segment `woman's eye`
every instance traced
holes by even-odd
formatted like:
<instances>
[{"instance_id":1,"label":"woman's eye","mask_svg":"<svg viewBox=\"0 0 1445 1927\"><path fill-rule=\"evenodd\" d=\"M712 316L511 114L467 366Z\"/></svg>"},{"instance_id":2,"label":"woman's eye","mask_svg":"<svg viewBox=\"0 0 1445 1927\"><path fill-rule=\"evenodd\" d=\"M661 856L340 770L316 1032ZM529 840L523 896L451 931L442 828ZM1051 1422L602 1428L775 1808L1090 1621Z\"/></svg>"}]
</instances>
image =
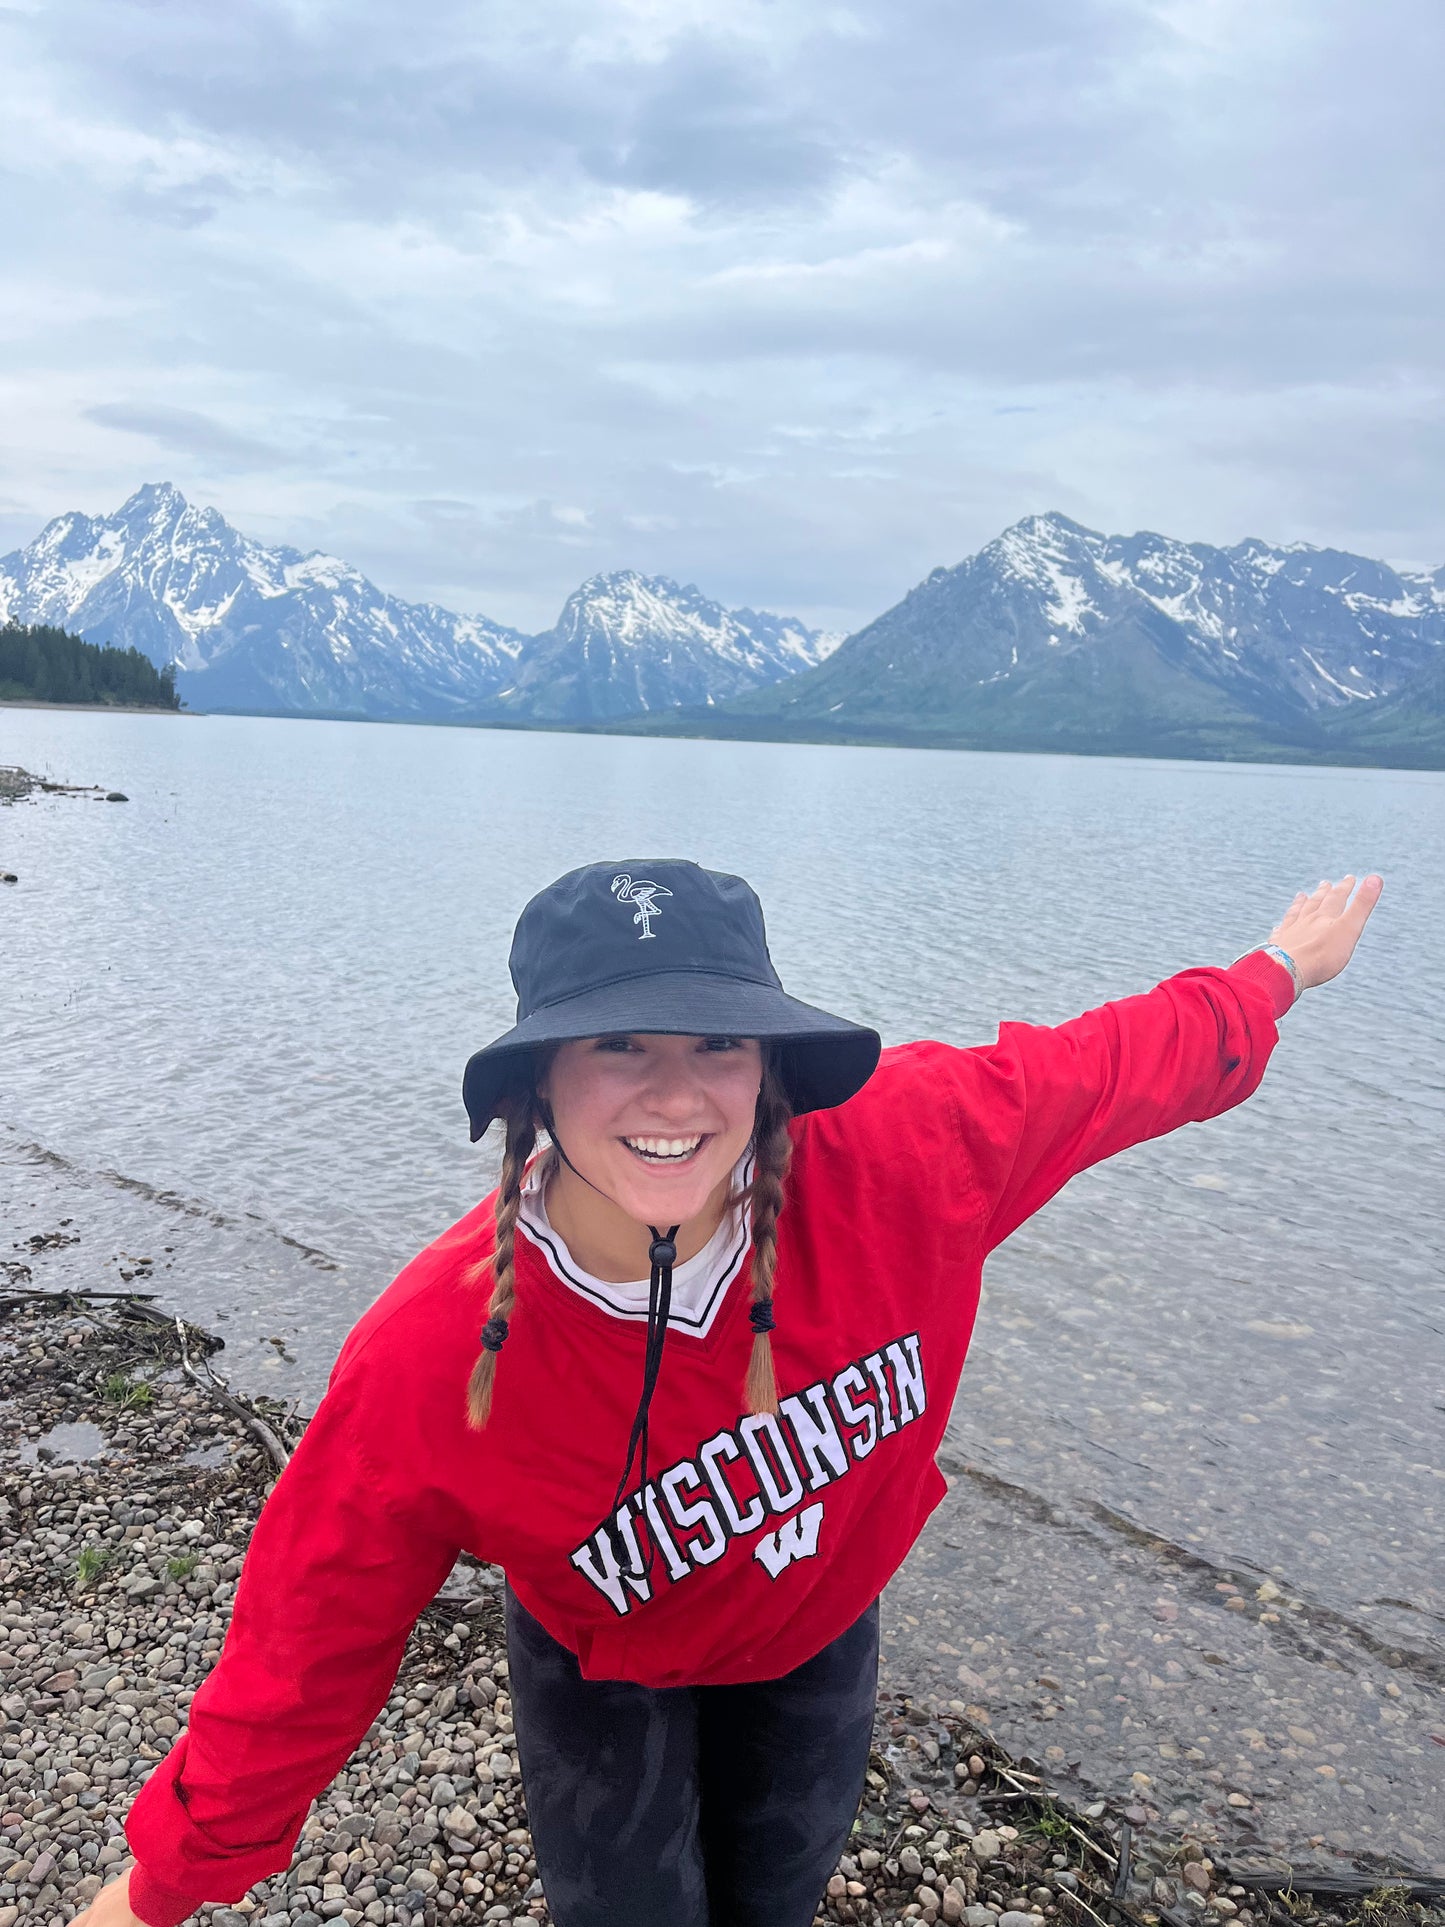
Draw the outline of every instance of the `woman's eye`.
<instances>
[{"instance_id":1,"label":"woman's eye","mask_svg":"<svg viewBox=\"0 0 1445 1927\"><path fill-rule=\"evenodd\" d=\"M740 1046L738 1039L730 1037L716 1037L705 1039L703 1049L709 1052L728 1052L737 1050Z\"/></svg>"},{"instance_id":2,"label":"woman's eye","mask_svg":"<svg viewBox=\"0 0 1445 1927\"><path fill-rule=\"evenodd\" d=\"M635 1047L630 1039L625 1037L615 1037L599 1039L596 1045L597 1050L606 1052L627 1053L633 1051Z\"/></svg>"}]
</instances>

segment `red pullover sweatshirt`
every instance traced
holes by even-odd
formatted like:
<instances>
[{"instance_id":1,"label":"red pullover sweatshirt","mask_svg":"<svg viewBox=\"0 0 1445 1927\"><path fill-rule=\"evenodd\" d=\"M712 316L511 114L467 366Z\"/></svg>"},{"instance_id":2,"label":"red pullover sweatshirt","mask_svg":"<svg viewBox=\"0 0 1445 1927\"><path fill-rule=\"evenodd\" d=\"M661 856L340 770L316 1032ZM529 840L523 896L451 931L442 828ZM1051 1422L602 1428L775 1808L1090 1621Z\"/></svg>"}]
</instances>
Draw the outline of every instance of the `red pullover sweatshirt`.
<instances>
[{"instance_id":1,"label":"red pullover sweatshirt","mask_svg":"<svg viewBox=\"0 0 1445 1927\"><path fill-rule=\"evenodd\" d=\"M1229 1110L1257 1088L1294 992L1288 970L1260 951L1226 968L1197 967L1054 1028L1006 1021L995 1044L965 1050L927 1042L888 1049L867 1087L843 1107L800 1117L779 1240L773 1344L782 1406L776 1417L741 1414L750 1342L746 1265L705 1336L670 1329L650 1419L649 1479L608 1518L642 1381L645 1326L610 1315L561 1283L526 1237L516 1240L517 1298L486 1429L467 1429L464 1396L490 1289L460 1282L464 1269L491 1250L493 1199L486 1199L413 1260L347 1335L319 1408L261 1512L245 1559L224 1651L191 1705L188 1726L138 1793L128 1817L133 1909L151 1927L174 1927L204 1901L233 1900L288 1865L311 1801L337 1774L387 1700L411 1626L463 1550L503 1567L520 1600L595 1678L625 1678L656 1687L775 1678L810 1658L858 1618L898 1568L946 1488L934 1459L962 1373L986 1256L1078 1172L1134 1144ZM632 1576L632 1548L651 1555L650 1577Z\"/></svg>"}]
</instances>

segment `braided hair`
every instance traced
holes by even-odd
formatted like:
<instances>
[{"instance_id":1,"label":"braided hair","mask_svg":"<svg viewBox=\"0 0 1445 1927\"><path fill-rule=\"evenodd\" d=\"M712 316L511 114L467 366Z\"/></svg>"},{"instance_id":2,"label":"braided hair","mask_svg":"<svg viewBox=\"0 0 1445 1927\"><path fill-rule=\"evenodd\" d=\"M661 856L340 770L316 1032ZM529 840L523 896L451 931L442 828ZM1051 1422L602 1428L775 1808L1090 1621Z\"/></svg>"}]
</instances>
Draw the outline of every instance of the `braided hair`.
<instances>
[{"instance_id":1,"label":"braided hair","mask_svg":"<svg viewBox=\"0 0 1445 1927\"><path fill-rule=\"evenodd\" d=\"M770 1335L773 1326L772 1303L777 1252L777 1221L784 1202L784 1185L793 1147L788 1127L793 1112L772 1051L766 1049L753 1137L754 1171L746 1194L752 1217L752 1247L750 1321L754 1334L744 1393L750 1413L777 1412L778 1401ZM515 1238L525 1172L545 1124L534 1083L507 1099L498 1113L505 1126L504 1152L495 1208L495 1236L492 1254L471 1266L464 1282L479 1286L491 1281L491 1294L479 1352L467 1386L468 1426L483 1430L490 1416L497 1361L515 1305Z\"/></svg>"},{"instance_id":2,"label":"braided hair","mask_svg":"<svg viewBox=\"0 0 1445 1927\"><path fill-rule=\"evenodd\" d=\"M482 1332L481 1349L472 1370L467 1389L468 1425L476 1431L485 1427L490 1413L497 1358L515 1303L514 1245L524 1172L535 1147L541 1122L535 1092L532 1088L508 1100L500 1114L505 1124L505 1146L495 1210L495 1237L493 1254L473 1267L467 1282L480 1285L490 1274L492 1285L487 1320Z\"/></svg>"},{"instance_id":3,"label":"braided hair","mask_svg":"<svg viewBox=\"0 0 1445 1927\"><path fill-rule=\"evenodd\" d=\"M772 1308L777 1251L777 1223L785 1198L785 1182L792 1154L792 1142L788 1128L793 1112L772 1050L767 1049L753 1141L754 1169L749 1192L752 1226L750 1323L755 1334L746 1378L745 1401L751 1414L776 1413L778 1400L770 1334L774 1324Z\"/></svg>"}]
</instances>

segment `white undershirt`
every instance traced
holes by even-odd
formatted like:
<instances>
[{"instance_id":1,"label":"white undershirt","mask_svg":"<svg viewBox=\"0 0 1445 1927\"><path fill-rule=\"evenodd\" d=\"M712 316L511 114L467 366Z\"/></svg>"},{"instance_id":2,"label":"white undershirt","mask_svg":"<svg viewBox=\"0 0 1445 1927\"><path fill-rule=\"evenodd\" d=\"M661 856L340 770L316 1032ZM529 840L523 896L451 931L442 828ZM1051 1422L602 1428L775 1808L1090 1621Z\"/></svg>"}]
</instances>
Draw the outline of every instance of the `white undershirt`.
<instances>
[{"instance_id":1,"label":"white undershirt","mask_svg":"<svg viewBox=\"0 0 1445 1927\"><path fill-rule=\"evenodd\" d=\"M750 1209L746 1200L728 1211L713 1236L697 1254L674 1267L668 1328L702 1338L708 1333L745 1258L751 1235ZM620 1283L599 1278L581 1268L549 1221L546 1210L544 1177L552 1161L545 1155L535 1160L523 1180L518 1227L539 1250L558 1280L611 1316L646 1323L650 1288L649 1277ZM752 1176L752 1155L748 1152L733 1170L730 1188L735 1192L745 1189Z\"/></svg>"}]
</instances>

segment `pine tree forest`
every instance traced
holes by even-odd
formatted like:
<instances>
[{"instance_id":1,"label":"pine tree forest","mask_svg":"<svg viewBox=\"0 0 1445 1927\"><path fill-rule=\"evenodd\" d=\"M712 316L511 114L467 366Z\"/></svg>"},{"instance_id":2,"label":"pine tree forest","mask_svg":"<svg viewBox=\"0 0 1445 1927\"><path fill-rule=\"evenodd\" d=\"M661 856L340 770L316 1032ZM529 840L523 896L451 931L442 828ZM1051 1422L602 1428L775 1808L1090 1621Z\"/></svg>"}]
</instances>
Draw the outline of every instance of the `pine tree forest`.
<instances>
[{"instance_id":1,"label":"pine tree forest","mask_svg":"<svg viewBox=\"0 0 1445 1927\"><path fill-rule=\"evenodd\" d=\"M55 626L4 624L0 626L0 700L35 700L58 703L136 705L178 710L182 703L176 692L172 665L158 671L149 659L134 647L118 648L97 645Z\"/></svg>"}]
</instances>

